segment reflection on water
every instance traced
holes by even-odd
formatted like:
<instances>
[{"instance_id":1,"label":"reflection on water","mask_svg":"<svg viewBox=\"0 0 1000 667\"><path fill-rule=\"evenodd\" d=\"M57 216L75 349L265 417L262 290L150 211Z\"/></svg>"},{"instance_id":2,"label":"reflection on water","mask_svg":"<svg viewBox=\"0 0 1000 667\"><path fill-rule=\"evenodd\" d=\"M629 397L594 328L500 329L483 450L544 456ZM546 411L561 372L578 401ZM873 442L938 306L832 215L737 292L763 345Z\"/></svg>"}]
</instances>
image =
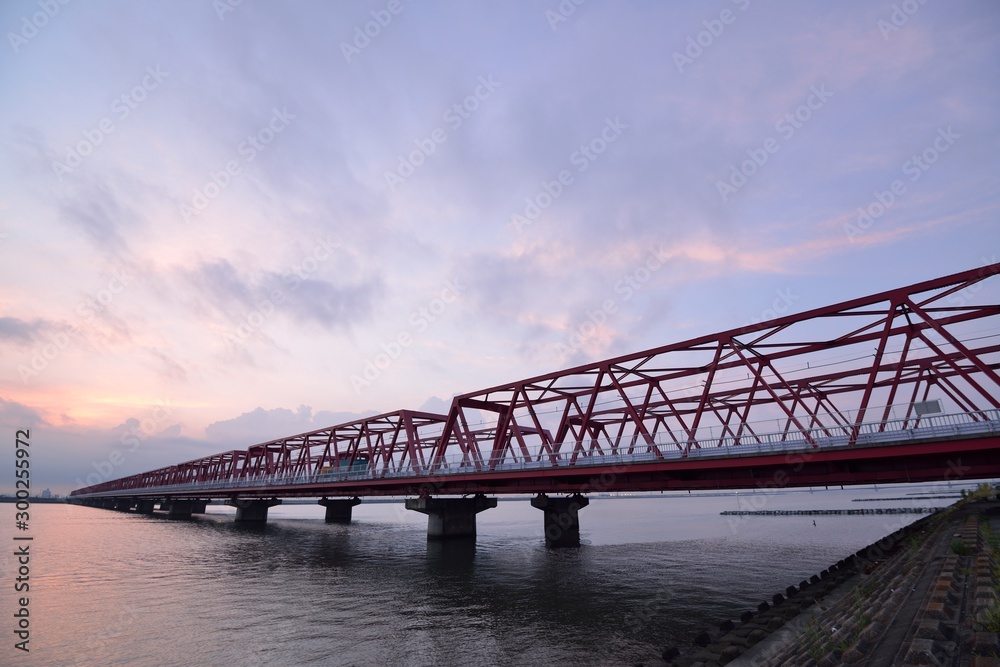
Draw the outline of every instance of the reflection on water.
<instances>
[{"instance_id":1,"label":"reflection on water","mask_svg":"<svg viewBox=\"0 0 1000 667\"><path fill-rule=\"evenodd\" d=\"M320 506L288 505L272 508L266 526L236 525L231 508L213 506L206 517L183 521L71 506L34 506L31 586L32 652L19 665L417 665L632 664L655 659L666 645L685 642L693 633L715 625L918 517L914 516L846 516L812 517L722 517L718 513L747 501L734 496L689 496L594 500L581 514L583 544L579 549L553 550L544 548L541 513L524 502L507 501L479 516L477 540L426 541L424 516L401 510L398 504L364 504L355 509L353 525L324 524ZM767 509L857 507L853 497L901 496L917 487L776 494L763 499ZM13 569L9 554L0 563L9 582ZM4 609L13 609L10 587L5 585Z\"/></svg>"}]
</instances>

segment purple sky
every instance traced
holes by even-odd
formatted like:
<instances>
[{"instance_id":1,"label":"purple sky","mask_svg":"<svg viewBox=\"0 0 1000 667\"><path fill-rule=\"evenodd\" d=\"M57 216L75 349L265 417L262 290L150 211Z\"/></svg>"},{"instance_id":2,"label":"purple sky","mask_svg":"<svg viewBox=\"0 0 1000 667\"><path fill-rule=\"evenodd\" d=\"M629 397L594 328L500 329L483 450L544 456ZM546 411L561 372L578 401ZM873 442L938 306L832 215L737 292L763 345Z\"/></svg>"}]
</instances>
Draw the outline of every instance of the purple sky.
<instances>
[{"instance_id":1,"label":"purple sky","mask_svg":"<svg viewBox=\"0 0 1000 667\"><path fill-rule=\"evenodd\" d=\"M626 3L312 2L75 2L10 0L1 6L0 123L0 417L10 441L18 428L31 428L35 485L63 493L82 485L397 408L444 410L454 394L824 305L998 261L1000 192L1000 7L994 2L802 2ZM996 303L997 289L990 285L974 298Z\"/></svg>"}]
</instances>

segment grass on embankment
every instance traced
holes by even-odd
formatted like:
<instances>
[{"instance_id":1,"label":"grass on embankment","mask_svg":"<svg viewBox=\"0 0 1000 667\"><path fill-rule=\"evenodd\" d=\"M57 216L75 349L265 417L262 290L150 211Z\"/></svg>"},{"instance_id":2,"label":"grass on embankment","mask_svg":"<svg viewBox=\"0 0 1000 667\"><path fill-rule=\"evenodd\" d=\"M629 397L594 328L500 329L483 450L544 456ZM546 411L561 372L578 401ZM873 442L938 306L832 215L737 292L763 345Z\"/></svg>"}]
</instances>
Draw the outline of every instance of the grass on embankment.
<instances>
[{"instance_id":1,"label":"grass on embankment","mask_svg":"<svg viewBox=\"0 0 1000 667\"><path fill-rule=\"evenodd\" d=\"M988 547L991 552L992 568L992 584L997 598L987 612L985 617L984 628L985 632L1000 633L1000 535L993 531L988 521L984 521L981 527Z\"/></svg>"}]
</instances>

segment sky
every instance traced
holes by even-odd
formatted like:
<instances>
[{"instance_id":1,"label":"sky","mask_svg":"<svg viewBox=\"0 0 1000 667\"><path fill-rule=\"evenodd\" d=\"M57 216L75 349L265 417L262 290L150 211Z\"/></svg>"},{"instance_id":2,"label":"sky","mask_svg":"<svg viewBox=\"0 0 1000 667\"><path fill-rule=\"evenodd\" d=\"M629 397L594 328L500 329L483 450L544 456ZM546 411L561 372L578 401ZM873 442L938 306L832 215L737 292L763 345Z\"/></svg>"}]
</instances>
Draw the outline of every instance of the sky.
<instances>
[{"instance_id":1,"label":"sky","mask_svg":"<svg viewBox=\"0 0 1000 667\"><path fill-rule=\"evenodd\" d=\"M7 441L30 429L33 489L65 493L80 486L401 408L446 412L453 395L802 311L996 262L1000 237L1000 6L987 0L813 3L730 0L700 3L620 2L264 2L252 0L145 2L7 0L0 13L0 418ZM0 492L13 489L13 466L1 465ZM997 303L992 284L975 297Z\"/></svg>"}]
</instances>

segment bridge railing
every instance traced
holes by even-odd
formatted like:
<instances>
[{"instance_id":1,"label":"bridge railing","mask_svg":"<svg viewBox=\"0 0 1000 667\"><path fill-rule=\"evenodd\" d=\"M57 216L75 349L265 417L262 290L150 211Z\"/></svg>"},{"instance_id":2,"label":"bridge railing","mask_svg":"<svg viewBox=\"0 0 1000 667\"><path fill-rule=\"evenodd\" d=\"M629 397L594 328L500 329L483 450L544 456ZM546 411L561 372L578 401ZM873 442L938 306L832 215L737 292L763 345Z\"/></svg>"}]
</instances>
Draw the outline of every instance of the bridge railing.
<instances>
[{"instance_id":1,"label":"bridge railing","mask_svg":"<svg viewBox=\"0 0 1000 667\"><path fill-rule=\"evenodd\" d=\"M369 470L348 470L290 475L279 473L235 480L179 484L143 489L145 493L160 491L175 493L315 484L337 482L436 477L454 475L477 475L556 468L619 465L639 465L665 460L739 457L843 448L849 448L853 435L855 446L865 447L898 445L904 442L933 439L970 437L980 435L1000 435L1000 410L991 409L973 412L945 414L865 423L858 426L856 436L852 425L721 438L713 437L695 441L686 452L673 441L660 441L653 445L618 445L604 438L576 443L564 443L560 451L554 454L537 449L525 457L522 452L515 461L510 455L494 462L485 459L478 469L471 462L451 461L433 470L406 467L372 474Z\"/></svg>"},{"instance_id":2,"label":"bridge railing","mask_svg":"<svg viewBox=\"0 0 1000 667\"><path fill-rule=\"evenodd\" d=\"M748 435L720 437L714 436L692 440L690 444L658 438L653 445L617 445L608 439L595 439L577 443L575 459L571 443L566 443L559 454L553 455L535 450L531 457L515 461L507 459L496 462L494 470L512 470L551 467L555 465L602 465L618 463L640 463L664 459L752 456L783 452L847 447L851 445L853 425ZM991 409L967 413L958 413L871 422L860 424L854 437L855 445L864 447L897 444L908 441L987 434L1000 434L1000 410Z\"/></svg>"}]
</instances>

